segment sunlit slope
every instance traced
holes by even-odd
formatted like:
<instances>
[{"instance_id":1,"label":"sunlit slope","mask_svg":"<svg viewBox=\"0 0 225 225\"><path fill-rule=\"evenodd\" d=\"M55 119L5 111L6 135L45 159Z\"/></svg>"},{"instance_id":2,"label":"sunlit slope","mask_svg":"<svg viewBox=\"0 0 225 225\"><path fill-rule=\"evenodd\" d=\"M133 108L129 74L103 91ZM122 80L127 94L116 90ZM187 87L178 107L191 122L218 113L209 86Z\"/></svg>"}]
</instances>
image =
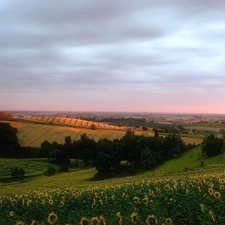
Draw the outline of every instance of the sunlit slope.
<instances>
[{"instance_id":1,"label":"sunlit slope","mask_svg":"<svg viewBox=\"0 0 225 225\"><path fill-rule=\"evenodd\" d=\"M89 128L76 128L65 126L59 126L39 124L27 123L18 122L10 121L11 126L12 126L18 129L18 133L17 134L19 141L19 142L22 146L39 147L42 142L46 140L50 142L51 143L55 141L58 143L64 143L65 137L67 136L71 136L72 140L76 140L79 139L81 134L85 133L90 138L92 138L97 141L102 138L106 138L111 140L115 139L119 139L123 137L125 133L125 131L113 130L108 129L106 130L101 129L93 130Z\"/></svg>"},{"instance_id":2,"label":"sunlit slope","mask_svg":"<svg viewBox=\"0 0 225 225\"><path fill-rule=\"evenodd\" d=\"M41 123L45 123L58 124L62 124L75 127L82 127L89 128L92 126L90 125L95 125L97 129L102 129L119 130L124 131L124 127L121 127L104 123L89 121L76 118L61 117L55 116L22 116L24 117L20 117L20 118L24 119L22 120L33 121Z\"/></svg>"},{"instance_id":3,"label":"sunlit slope","mask_svg":"<svg viewBox=\"0 0 225 225\"><path fill-rule=\"evenodd\" d=\"M203 168L207 169L208 166L217 165L223 165L225 169L225 152L217 156L209 158L203 157L201 155L201 146L197 147L192 149L185 153L181 156L177 158L172 159L168 161L167 161L155 169L154 172L158 173L165 172L178 172L187 171L191 170L195 168Z\"/></svg>"}]
</instances>

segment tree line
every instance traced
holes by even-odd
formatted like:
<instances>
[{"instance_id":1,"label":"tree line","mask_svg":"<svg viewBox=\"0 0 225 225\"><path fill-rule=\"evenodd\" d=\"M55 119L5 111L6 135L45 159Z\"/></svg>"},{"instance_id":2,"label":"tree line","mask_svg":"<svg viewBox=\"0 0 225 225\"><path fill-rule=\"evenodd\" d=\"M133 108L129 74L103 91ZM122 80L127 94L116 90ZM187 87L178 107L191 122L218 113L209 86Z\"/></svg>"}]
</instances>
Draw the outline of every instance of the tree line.
<instances>
[{"instance_id":1,"label":"tree line","mask_svg":"<svg viewBox=\"0 0 225 225\"><path fill-rule=\"evenodd\" d=\"M40 157L46 157L53 162L59 164L69 164L71 158L84 160L84 162L89 163L91 162L93 166L95 166L97 171L96 178L103 178L125 174L131 174L141 170L146 170L151 169L161 164L165 161L174 157L178 157L193 146L185 144L181 137L175 134L170 134L164 138L158 136L152 137L140 136L128 133L120 139L109 140L105 138L98 141L90 138L85 134L82 134L78 140L72 140L70 136L65 137L65 141L63 145L56 142L51 143L46 140L41 144L40 153Z\"/></svg>"}]
</instances>

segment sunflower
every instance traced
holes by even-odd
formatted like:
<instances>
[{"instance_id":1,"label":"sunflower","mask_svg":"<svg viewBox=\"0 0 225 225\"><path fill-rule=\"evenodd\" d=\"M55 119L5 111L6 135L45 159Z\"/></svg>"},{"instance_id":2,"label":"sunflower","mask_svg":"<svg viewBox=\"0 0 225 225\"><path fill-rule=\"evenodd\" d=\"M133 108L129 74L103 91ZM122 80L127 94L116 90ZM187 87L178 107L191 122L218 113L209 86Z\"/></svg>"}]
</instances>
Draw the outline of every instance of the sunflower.
<instances>
[{"instance_id":1,"label":"sunflower","mask_svg":"<svg viewBox=\"0 0 225 225\"><path fill-rule=\"evenodd\" d=\"M91 224L94 225L99 225L100 221L98 217L93 217L91 220Z\"/></svg>"},{"instance_id":2,"label":"sunflower","mask_svg":"<svg viewBox=\"0 0 225 225\"><path fill-rule=\"evenodd\" d=\"M224 188L224 185L221 184L219 187L220 190L224 190L225 186Z\"/></svg>"},{"instance_id":3,"label":"sunflower","mask_svg":"<svg viewBox=\"0 0 225 225\"><path fill-rule=\"evenodd\" d=\"M201 210L203 214L204 212L204 204L200 204Z\"/></svg>"},{"instance_id":4,"label":"sunflower","mask_svg":"<svg viewBox=\"0 0 225 225\"><path fill-rule=\"evenodd\" d=\"M139 198L135 196L133 199L134 202L137 203L139 202Z\"/></svg>"},{"instance_id":5,"label":"sunflower","mask_svg":"<svg viewBox=\"0 0 225 225\"><path fill-rule=\"evenodd\" d=\"M119 225L123 225L123 221L122 218L119 218L119 222L118 220Z\"/></svg>"},{"instance_id":6,"label":"sunflower","mask_svg":"<svg viewBox=\"0 0 225 225\"><path fill-rule=\"evenodd\" d=\"M212 188L209 188L208 191L208 192L211 196L214 192Z\"/></svg>"},{"instance_id":7,"label":"sunflower","mask_svg":"<svg viewBox=\"0 0 225 225\"><path fill-rule=\"evenodd\" d=\"M82 217L81 222L80 220L80 225L89 225L90 224L87 218L86 217Z\"/></svg>"},{"instance_id":8,"label":"sunflower","mask_svg":"<svg viewBox=\"0 0 225 225\"><path fill-rule=\"evenodd\" d=\"M77 192L71 195L73 196L71 197L75 198L79 197L80 194Z\"/></svg>"},{"instance_id":9,"label":"sunflower","mask_svg":"<svg viewBox=\"0 0 225 225\"><path fill-rule=\"evenodd\" d=\"M172 224L172 219L170 218L166 218L166 221L165 219L166 224Z\"/></svg>"},{"instance_id":10,"label":"sunflower","mask_svg":"<svg viewBox=\"0 0 225 225\"><path fill-rule=\"evenodd\" d=\"M14 206L17 202L15 199L12 199L11 202Z\"/></svg>"},{"instance_id":11,"label":"sunflower","mask_svg":"<svg viewBox=\"0 0 225 225\"><path fill-rule=\"evenodd\" d=\"M148 204L149 200L147 196L143 198L143 202L146 206Z\"/></svg>"},{"instance_id":12,"label":"sunflower","mask_svg":"<svg viewBox=\"0 0 225 225\"><path fill-rule=\"evenodd\" d=\"M98 193L96 191L94 194L95 198L98 198Z\"/></svg>"},{"instance_id":13,"label":"sunflower","mask_svg":"<svg viewBox=\"0 0 225 225\"><path fill-rule=\"evenodd\" d=\"M154 215L151 215L147 217L146 221L147 225L154 225L158 224L158 222L156 218L155 219Z\"/></svg>"},{"instance_id":14,"label":"sunflower","mask_svg":"<svg viewBox=\"0 0 225 225\"><path fill-rule=\"evenodd\" d=\"M106 225L106 222L104 217L102 216L99 217L100 223L98 224L102 225Z\"/></svg>"},{"instance_id":15,"label":"sunflower","mask_svg":"<svg viewBox=\"0 0 225 225\"><path fill-rule=\"evenodd\" d=\"M36 220L32 220L31 225L38 225L38 222Z\"/></svg>"},{"instance_id":16,"label":"sunflower","mask_svg":"<svg viewBox=\"0 0 225 225\"><path fill-rule=\"evenodd\" d=\"M116 215L118 218L122 218L121 214L119 213L121 212L117 212Z\"/></svg>"},{"instance_id":17,"label":"sunflower","mask_svg":"<svg viewBox=\"0 0 225 225\"><path fill-rule=\"evenodd\" d=\"M52 212L51 212L48 217L48 223L52 225L56 223L58 218L57 215L58 214L56 214Z\"/></svg>"},{"instance_id":18,"label":"sunflower","mask_svg":"<svg viewBox=\"0 0 225 225\"><path fill-rule=\"evenodd\" d=\"M221 184L225 184L225 179L224 178L220 178L222 179L219 179L219 183Z\"/></svg>"},{"instance_id":19,"label":"sunflower","mask_svg":"<svg viewBox=\"0 0 225 225\"><path fill-rule=\"evenodd\" d=\"M214 197L218 199L218 198L222 197L221 196L220 192L215 191L214 193Z\"/></svg>"},{"instance_id":20,"label":"sunflower","mask_svg":"<svg viewBox=\"0 0 225 225\"><path fill-rule=\"evenodd\" d=\"M103 205L104 204L102 199L99 200L100 205Z\"/></svg>"},{"instance_id":21,"label":"sunflower","mask_svg":"<svg viewBox=\"0 0 225 225\"><path fill-rule=\"evenodd\" d=\"M14 216L14 211L10 211L9 215L12 217Z\"/></svg>"},{"instance_id":22,"label":"sunflower","mask_svg":"<svg viewBox=\"0 0 225 225\"><path fill-rule=\"evenodd\" d=\"M42 200L42 204L45 204L46 201L43 199Z\"/></svg>"},{"instance_id":23,"label":"sunflower","mask_svg":"<svg viewBox=\"0 0 225 225\"><path fill-rule=\"evenodd\" d=\"M17 224L15 225L25 225L23 221L19 221L15 223Z\"/></svg>"},{"instance_id":24,"label":"sunflower","mask_svg":"<svg viewBox=\"0 0 225 225\"><path fill-rule=\"evenodd\" d=\"M133 212L130 217L131 217L131 219L132 223L136 224L138 220L138 218L137 213Z\"/></svg>"},{"instance_id":25,"label":"sunflower","mask_svg":"<svg viewBox=\"0 0 225 225\"><path fill-rule=\"evenodd\" d=\"M65 203L63 202L65 201L61 201L60 203L60 207L63 207Z\"/></svg>"},{"instance_id":26,"label":"sunflower","mask_svg":"<svg viewBox=\"0 0 225 225\"><path fill-rule=\"evenodd\" d=\"M170 191L170 187L171 186L167 185L165 187L164 185L164 189L167 191Z\"/></svg>"},{"instance_id":27,"label":"sunflower","mask_svg":"<svg viewBox=\"0 0 225 225\"><path fill-rule=\"evenodd\" d=\"M105 191L109 191L109 187L107 186L105 186Z\"/></svg>"},{"instance_id":28,"label":"sunflower","mask_svg":"<svg viewBox=\"0 0 225 225\"><path fill-rule=\"evenodd\" d=\"M31 206L32 200L28 199L30 200L27 200L27 205L28 207Z\"/></svg>"},{"instance_id":29,"label":"sunflower","mask_svg":"<svg viewBox=\"0 0 225 225\"><path fill-rule=\"evenodd\" d=\"M49 203L51 206L54 202L53 199L49 199Z\"/></svg>"},{"instance_id":30,"label":"sunflower","mask_svg":"<svg viewBox=\"0 0 225 225\"><path fill-rule=\"evenodd\" d=\"M214 215L213 211L211 210L209 210L209 214L211 218L211 219L214 223L216 221Z\"/></svg>"}]
</instances>

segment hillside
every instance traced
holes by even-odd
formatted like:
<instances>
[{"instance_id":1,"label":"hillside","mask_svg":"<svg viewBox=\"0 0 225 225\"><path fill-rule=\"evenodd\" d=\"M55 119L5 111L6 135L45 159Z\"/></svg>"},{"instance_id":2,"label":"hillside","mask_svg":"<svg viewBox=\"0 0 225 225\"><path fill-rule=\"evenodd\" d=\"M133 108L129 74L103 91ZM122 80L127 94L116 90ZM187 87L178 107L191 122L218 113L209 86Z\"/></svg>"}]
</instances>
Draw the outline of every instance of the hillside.
<instances>
[{"instance_id":1,"label":"hillside","mask_svg":"<svg viewBox=\"0 0 225 225\"><path fill-rule=\"evenodd\" d=\"M64 117L56 116L24 116L18 118L27 121L34 121L38 123L61 125L66 125L76 127L82 127L89 128L92 126L90 125L95 125L97 129L104 129L124 131L126 128L118 126L106 124L107 123L94 122L77 118Z\"/></svg>"},{"instance_id":2,"label":"hillside","mask_svg":"<svg viewBox=\"0 0 225 225\"><path fill-rule=\"evenodd\" d=\"M26 178L21 182L16 180L10 183L0 182L0 194L25 193L29 189L45 190L49 189L66 188L75 187L80 188L92 186L104 186L109 184L116 185L134 182L156 177L157 179L162 178L164 179L169 176L183 175L186 176L191 174L194 175L215 173L224 171L225 167L225 153L211 158L200 158L201 149L200 147L196 147L185 153L181 157L169 160L153 170L151 170L131 176L114 178L98 181L90 181L90 180L96 172L95 168L81 170L73 169L65 175L65 173L60 173L50 177L45 175L44 174L49 164L46 159L0 159L0 164L3 166L0 170L0 178L5 178L9 173L12 164L16 166L20 166L26 170Z\"/></svg>"},{"instance_id":3,"label":"hillside","mask_svg":"<svg viewBox=\"0 0 225 225\"><path fill-rule=\"evenodd\" d=\"M114 130L106 129L108 130L101 129L93 130L89 128L82 127L78 127L60 126L53 125L39 124L22 122L10 121L4 121L10 123L12 127L16 127L18 131L17 135L20 145L25 146L36 147L40 147L40 145L43 141L47 140L51 143L55 141L58 143L64 143L64 140L66 136L71 136L72 140L76 140L79 139L81 134L86 133L89 138L92 138L97 141L102 138L106 138L111 140L115 139L119 139L124 136L125 132L126 131L118 130Z\"/></svg>"},{"instance_id":4,"label":"hillside","mask_svg":"<svg viewBox=\"0 0 225 225\"><path fill-rule=\"evenodd\" d=\"M122 138L126 132L126 127L122 127L110 125L102 123L96 123L97 129L95 130L91 129L90 127L93 122L78 119L74 119L63 117L56 117L42 116L38 117L34 116L28 116L24 117L18 117L13 119L7 120L1 122L6 122L11 124L11 126L17 128L18 132L17 135L19 142L21 146L40 147L41 143L47 139L50 143L55 142L63 144L66 136L70 136L74 140L79 139L81 134L85 133L88 137L93 139L97 141L102 138L106 138L110 140ZM183 140L187 143L196 144L200 144L202 141L203 135L189 135L185 134L181 135ZM137 128L134 128L136 135L145 135L152 136L155 134L151 131L142 131L141 127ZM160 135L164 136L167 134L162 134ZM49 122L54 121L51 123Z\"/></svg>"}]
</instances>

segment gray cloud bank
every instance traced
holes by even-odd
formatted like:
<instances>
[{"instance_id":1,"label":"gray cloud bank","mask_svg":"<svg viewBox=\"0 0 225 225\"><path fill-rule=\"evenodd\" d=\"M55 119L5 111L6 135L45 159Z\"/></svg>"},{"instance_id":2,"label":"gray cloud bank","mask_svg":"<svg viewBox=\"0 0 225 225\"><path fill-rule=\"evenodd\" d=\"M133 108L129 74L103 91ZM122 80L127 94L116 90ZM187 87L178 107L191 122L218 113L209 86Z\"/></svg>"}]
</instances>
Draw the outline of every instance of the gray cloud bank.
<instances>
[{"instance_id":1,"label":"gray cloud bank","mask_svg":"<svg viewBox=\"0 0 225 225\"><path fill-rule=\"evenodd\" d=\"M159 95L159 100L163 100L162 96L174 97L179 95L188 101L200 96L207 96L209 91L213 97L218 99L218 106L221 101L221 96L225 96L225 79L224 75L225 67L225 1L199 0L182 1L178 0L162 1L151 0L147 1L131 0L113 1L115 0L96 1L78 0L74 1L70 0L65 1L57 0L42 1L38 0L5 0L0 3L0 91L0 96L6 98L3 106L10 107L6 101L10 101L10 96L23 93L54 93L60 91L62 97L69 93L77 98L83 93L81 100L86 101L88 95L99 96L108 90L107 95L112 102L118 100L121 96L132 95L132 89L135 93L134 99L149 95ZM144 102L148 101L148 97L144 97ZM178 98L176 102L182 102Z\"/></svg>"}]
</instances>

